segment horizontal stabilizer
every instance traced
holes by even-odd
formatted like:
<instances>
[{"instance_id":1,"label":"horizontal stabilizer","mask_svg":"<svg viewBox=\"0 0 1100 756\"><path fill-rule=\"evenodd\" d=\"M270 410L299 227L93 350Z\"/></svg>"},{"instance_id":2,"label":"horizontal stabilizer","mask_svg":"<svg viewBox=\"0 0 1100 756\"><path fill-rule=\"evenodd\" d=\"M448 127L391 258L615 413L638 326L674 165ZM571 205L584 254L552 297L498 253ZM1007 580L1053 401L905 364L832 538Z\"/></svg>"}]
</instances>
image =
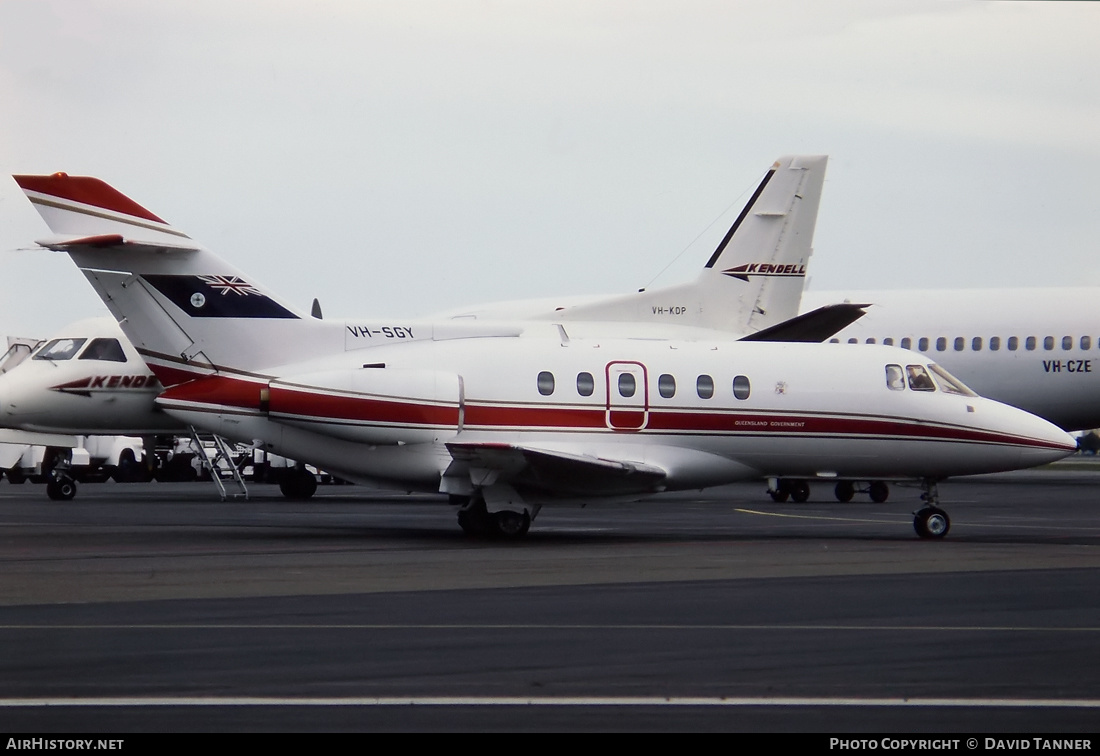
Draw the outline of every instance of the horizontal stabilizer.
<instances>
[{"instance_id":1,"label":"horizontal stabilizer","mask_svg":"<svg viewBox=\"0 0 1100 756\"><path fill-rule=\"evenodd\" d=\"M37 240L36 243L45 248L57 251L69 251L82 248L91 249L110 249L115 248L137 253L156 252L194 252L200 249L199 245L182 241L158 241L154 242L128 239L119 234L101 234L90 236L60 236Z\"/></svg>"},{"instance_id":2,"label":"horizontal stabilizer","mask_svg":"<svg viewBox=\"0 0 1100 756\"><path fill-rule=\"evenodd\" d=\"M74 448L78 446L78 439L73 435L56 434L21 430L17 429L0 429L0 444L52 446L66 448Z\"/></svg>"},{"instance_id":3,"label":"horizontal stabilizer","mask_svg":"<svg viewBox=\"0 0 1100 756\"><path fill-rule=\"evenodd\" d=\"M451 442L446 444L454 461L468 464L471 469L494 474L493 482L504 482L514 486L521 486L561 495L602 495L628 494L657 491L666 477L666 471L657 467L637 462L592 457L553 450L539 449L504 443Z\"/></svg>"},{"instance_id":4,"label":"horizontal stabilizer","mask_svg":"<svg viewBox=\"0 0 1100 756\"><path fill-rule=\"evenodd\" d=\"M739 339L741 341L755 341L817 343L824 342L866 314L865 308L870 304L840 303L821 307Z\"/></svg>"}]
</instances>

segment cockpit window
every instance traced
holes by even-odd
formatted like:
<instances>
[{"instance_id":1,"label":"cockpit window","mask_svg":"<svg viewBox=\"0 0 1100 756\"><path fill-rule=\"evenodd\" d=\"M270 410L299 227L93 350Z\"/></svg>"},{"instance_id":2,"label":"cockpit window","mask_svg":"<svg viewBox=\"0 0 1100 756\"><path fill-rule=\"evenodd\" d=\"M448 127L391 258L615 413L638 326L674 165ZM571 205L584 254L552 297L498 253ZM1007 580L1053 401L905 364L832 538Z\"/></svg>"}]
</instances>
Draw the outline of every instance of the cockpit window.
<instances>
[{"instance_id":1,"label":"cockpit window","mask_svg":"<svg viewBox=\"0 0 1100 756\"><path fill-rule=\"evenodd\" d=\"M78 360L94 360L118 362L126 362L126 357L122 348L118 340L111 338L97 338L92 340L86 349L79 356Z\"/></svg>"},{"instance_id":2,"label":"cockpit window","mask_svg":"<svg viewBox=\"0 0 1100 756\"><path fill-rule=\"evenodd\" d=\"M84 344L88 340L82 338L78 339L55 339L49 342L38 351L32 358L36 360L62 361L71 359Z\"/></svg>"},{"instance_id":3,"label":"cockpit window","mask_svg":"<svg viewBox=\"0 0 1100 756\"><path fill-rule=\"evenodd\" d=\"M901 366L896 364L888 364L886 367L886 380L888 388L899 391L905 389L905 380L904 373Z\"/></svg>"},{"instance_id":4,"label":"cockpit window","mask_svg":"<svg viewBox=\"0 0 1100 756\"><path fill-rule=\"evenodd\" d=\"M940 389L946 393L956 394L966 396L976 396L978 395L958 379L941 367L935 364L930 364L929 368L934 373L936 381Z\"/></svg>"},{"instance_id":5,"label":"cockpit window","mask_svg":"<svg viewBox=\"0 0 1100 756\"><path fill-rule=\"evenodd\" d=\"M906 368L910 389L917 391L935 391L935 385L931 377L923 365L907 365Z\"/></svg>"}]
</instances>

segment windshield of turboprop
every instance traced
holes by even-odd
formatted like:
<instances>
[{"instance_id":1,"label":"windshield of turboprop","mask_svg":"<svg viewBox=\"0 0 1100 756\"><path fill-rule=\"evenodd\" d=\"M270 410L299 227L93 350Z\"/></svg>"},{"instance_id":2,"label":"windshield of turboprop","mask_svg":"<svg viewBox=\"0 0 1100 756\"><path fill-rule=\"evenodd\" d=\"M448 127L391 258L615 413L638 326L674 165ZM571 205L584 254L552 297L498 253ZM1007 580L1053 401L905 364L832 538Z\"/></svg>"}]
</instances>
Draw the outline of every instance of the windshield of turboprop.
<instances>
[{"instance_id":1,"label":"windshield of turboprop","mask_svg":"<svg viewBox=\"0 0 1100 756\"><path fill-rule=\"evenodd\" d=\"M907 386L910 390L932 392L938 389L945 393L967 396L978 396L958 379L936 364L921 365L915 364L903 366L896 364L887 364L886 369L886 382L889 389L902 392Z\"/></svg>"},{"instance_id":2,"label":"windshield of turboprop","mask_svg":"<svg viewBox=\"0 0 1100 756\"><path fill-rule=\"evenodd\" d=\"M127 358L118 340L113 338L97 338L92 340L88 346L79 356L78 360L93 360L119 362L126 362Z\"/></svg>"},{"instance_id":3,"label":"windshield of turboprop","mask_svg":"<svg viewBox=\"0 0 1100 756\"><path fill-rule=\"evenodd\" d=\"M40 349L31 359L38 360L61 361L72 359L77 352L85 343L88 340L83 338L75 339L63 338L51 340Z\"/></svg>"}]
</instances>

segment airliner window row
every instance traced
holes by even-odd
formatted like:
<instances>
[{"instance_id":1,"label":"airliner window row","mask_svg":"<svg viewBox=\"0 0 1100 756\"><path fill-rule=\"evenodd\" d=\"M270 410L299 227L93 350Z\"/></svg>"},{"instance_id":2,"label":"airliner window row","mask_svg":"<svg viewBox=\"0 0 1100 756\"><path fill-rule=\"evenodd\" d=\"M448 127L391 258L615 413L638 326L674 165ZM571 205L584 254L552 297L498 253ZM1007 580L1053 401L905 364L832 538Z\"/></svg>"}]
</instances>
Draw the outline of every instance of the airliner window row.
<instances>
[{"instance_id":1,"label":"airliner window row","mask_svg":"<svg viewBox=\"0 0 1100 756\"><path fill-rule=\"evenodd\" d=\"M624 398L632 398L638 391L637 378L633 373L620 373L616 381L616 387L619 395ZM715 383L710 375L703 374L696 377L695 388L698 398L711 399L715 394ZM592 396L595 391L595 378L590 372L579 372L576 379L576 391L582 397ZM669 374L660 374L657 383L658 394L668 400L676 395L677 386L675 377ZM543 371L537 375L536 383L539 393L544 396L550 396L555 392L556 382L553 372ZM732 382L732 393L737 400L747 400L752 392L749 378L743 375L737 375Z\"/></svg>"},{"instance_id":2,"label":"airliner window row","mask_svg":"<svg viewBox=\"0 0 1100 756\"><path fill-rule=\"evenodd\" d=\"M1020 338L1014 335L1003 340L998 336L989 337L988 342L979 336L968 340L964 337L955 337L950 340L951 349L958 352L966 351L967 347L972 351L981 351L986 348L990 351L1000 351L1003 345L1008 351L1017 351L1020 347ZM1071 336L1064 336L1059 339L1052 336L1045 336L1042 341L1042 350L1047 351L1054 351L1058 345L1064 352L1074 349L1075 339ZM921 337L916 340L916 351L927 352L934 343L935 351L943 352L948 351L949 341L946 337L937 337L934 342L928 337ZM1038 338L1033 335L1023 338L1023 348L1027 351L1035 351L1039 346ZM1077 342L1079 350L1088 350L1092 348L1093 339L1089 336L1081 336ZM905 336L896 342L903 349L913 349L913 339ZM882 339L882 345L895 346L895 338L888 337ZM870 344L878 343L875 337L865 338L865 343ZM859 340L854 337L847 339L848 344L858 344ZM839 343L840 339L832 338L831 343ZM1100 338L1096 343L1100 347Z\"/></svg>"}]
</instances>

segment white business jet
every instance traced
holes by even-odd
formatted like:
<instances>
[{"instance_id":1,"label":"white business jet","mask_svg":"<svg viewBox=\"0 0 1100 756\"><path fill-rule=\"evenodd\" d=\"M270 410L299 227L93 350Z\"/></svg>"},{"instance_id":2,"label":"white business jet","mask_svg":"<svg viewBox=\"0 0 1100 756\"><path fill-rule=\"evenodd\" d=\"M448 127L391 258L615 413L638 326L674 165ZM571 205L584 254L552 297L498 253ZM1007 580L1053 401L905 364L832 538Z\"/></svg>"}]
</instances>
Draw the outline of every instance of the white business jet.
<instances>
[{"instance_id":1,"label":"white business jet","mask_svg":"<svg viewBox=\"0 0 1100 756\"><path fill-rule=\"evenodd\" d=\"M1056 427L1023 411L980 398L941 368L907 350L739 340L700 311L686 324L632 323L617 306L548 321L324 321L307 317L158 217L97 179L56 175L15 177L56 236L38 243L71 255L165 388L156 401L165 412L189 425L312 463L359 483L447 493L460 505L459 523L466 531L522 536L543 505L701 488L760 477L919 480L925 502L913 521L920 536L943 537L950 526L947 514L937 505L936 481L948 476L1028 467L1061 458L1075 449L1073 439ZM787 229L801 199L796 195L786 213L762 213L754 219ZM751 280L758 270L725 270L720 249L711 262L720 277ZM633 297L653 309L647 291Z\"/></svg>"},{"instance_id":2,"label":"white business jet","mask_svg":"<svg viewBox=\"0 0 1100 756\"><path fill-rule=\"evenodd\" d=\"M624 296L575 298L490 304L434 317L458 327L477 319L512 320L598 321L601 334L662 330L680 332L703 325L760 339L820 341L863 312L856 306L826 307L796 318L827 162L824 156L782 157L769 169L719 245L692 283ZM153 455L150 434L183 433L188 429L153 404L161 386L111 317L81 321L60 331L18 372L0 377L0 428L41 433L139 435L144 438L146 459ZM70 498L76 494L76 483L65 467L62 445L79 443L75 436L55 436L53 454L61 463L52 470L47 492L54 498ZM350 326L349 335L368 344L406 335L401 326L373 328L357 323ZM307 474L290 468L303 482L280 480L285 495L301 495ZM313 317L320 318L319 305L314 301ZM25 357L29 347L22 345L19 356Z\"/></svg>"}]
</instances>

